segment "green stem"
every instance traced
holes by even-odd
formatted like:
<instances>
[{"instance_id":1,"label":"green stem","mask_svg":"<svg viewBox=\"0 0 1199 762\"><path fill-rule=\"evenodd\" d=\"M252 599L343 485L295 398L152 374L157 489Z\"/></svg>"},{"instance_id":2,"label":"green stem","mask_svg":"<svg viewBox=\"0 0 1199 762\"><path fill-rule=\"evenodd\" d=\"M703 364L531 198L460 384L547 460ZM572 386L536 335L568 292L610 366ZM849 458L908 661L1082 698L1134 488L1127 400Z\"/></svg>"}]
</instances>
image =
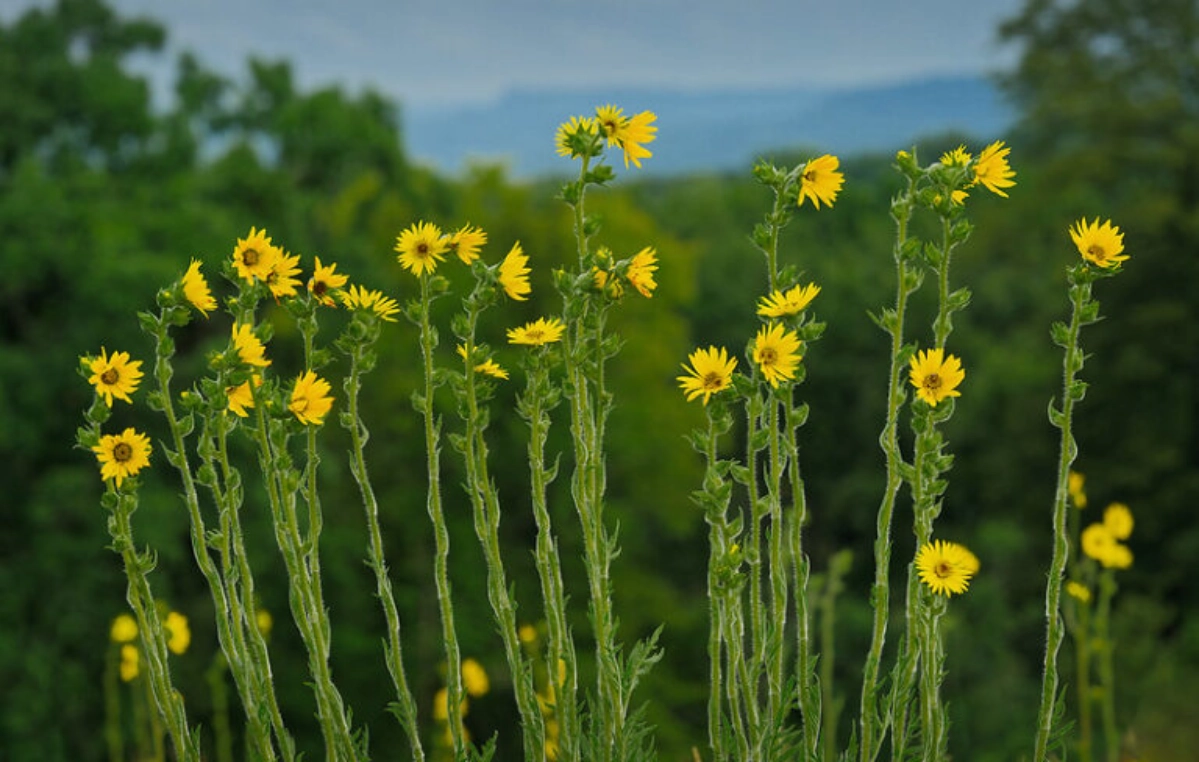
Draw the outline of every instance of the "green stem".
<instances>
[{"instance_id":1,"label":"green stem","mask_svg":"<svg viewBox=\"0 0 1199 762\"><path fill-rule=\"evenodd\" d=\"M804 743L809 759L818 759L819 753L822 715L832 716L832 701L825 701L819 686L813 684L814 672L812 662L809 605L809 585L810 563L803 551L802 532L807 519L806 491L799 467L799 453L796 428L792 428L788 442L789 474L794 511L788 526L789 548L793 566L797 628L796 635L796 673L800 705L802 710ZM821 656L821 686L827 681L831 690L832 644L830 637ZM791 400L788 400L788 421L795 412ZM826 625L831 627L832 611L826 613Z\"/></svg>"},{"instance_id":2,"label":"green stem","mask_svg":"<svg viewBox=\"0 0 1199 762\"><path fill-rule=\"evenodd\" d=\"M105 719L104 734L108 752L109 762L124 762L124 734L122 724L119 674L119 666L121 645L111 642L106 655L103 679Z\"/></svg>"},{"instance_id":3,"label":"green stem","mask_svg":"<svg viewBox=\"0 0 1199 762\"><path fill-rule=\"evenodd\" d=\"M218 652L206 673L206 679L209 685L213 714L212 719L217 762L234 762L232 733L230 725L227 687L225 683L225 675L229 669L223 654Z\"/></svg>"},{"instance_id":4,"label":"green stem","mask_svg":"<svg viewBox=\"0 0 1199 762\"><path fill-rule=\"evenodd\" d=\"M1092 704L1090 675L1091 667L1091 628L1089 602L1078 601L1076 607L1078 613L1077 624L1073 632L1076 659L1077 699L1079 707L1079 734L1078 749L1081 762L1093 762L1093 734L1091 706Z\"/></svg>"},{"instance_id":5,"label":"green stem","mask_svg":"<svg viewBox=\"0 0 1199 762\"><path fill-rule=\"evenodd\" d=\"M785 534L782 511L782 473L785 466L781 453L780 434L780 401L771 396L767 402L770 406L769 419L769 439L768 492L770 523L769 538L769 583L771 599L766 657L769 663L762 664L767 676L767 717L774 718L779 717L779 708L784 688L784 658L783 637L786 626L788 593L787 588L788 579L786 561L783 553Z\"/></svg>"},{"instance_id":6,"label":"green stem","mask_svg":"<svg viewBox=\"0 0 1199 762\"><path fill-rule=\"evenodd\" d=\"M1098 674L1102 699L1101 712L1103 726L1104 744L1107 762L1117 762L1120 758L1120 741L1115 714L1115 694L1113 656L1114 650L1114 641L1111 634L1111 603L1117 588L1113 569L1105 568L1100 575L1099 586L1099 598L1096 611L1095 634L1096 640L1102 644L1098 657Z\"/></svg>"}]
</instances>

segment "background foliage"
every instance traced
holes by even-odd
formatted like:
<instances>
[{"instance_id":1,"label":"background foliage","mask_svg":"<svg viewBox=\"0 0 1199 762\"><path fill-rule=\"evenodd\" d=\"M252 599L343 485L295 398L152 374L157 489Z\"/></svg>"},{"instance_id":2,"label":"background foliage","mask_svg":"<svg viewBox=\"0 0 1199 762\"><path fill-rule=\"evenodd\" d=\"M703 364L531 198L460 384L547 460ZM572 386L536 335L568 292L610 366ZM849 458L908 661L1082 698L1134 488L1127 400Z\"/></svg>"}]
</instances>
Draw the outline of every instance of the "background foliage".
<instances>
[{"instance_id":1,"label":"background foliage","mask_svg":"<svg viewBox=\"0 0 1199 762\"><path fill-rule=\"evenodd\" d=\"M333 261L357 281L406 299L413 294L390 253L395 234L418 218L453 226L468 221L489 231L493 259L519 238L535 266L532 304L505 308L486 329L498 347L505 327L554 307L547 273L572 252L569 221L552 182L516 184L490 166L451 180L414 165L405 154L399 107L376 93L296 89L288 63L251 60L236 82L218 76L187 54L177 61L176 101L167 112L152 110L147 83L125 68L130 55L160 50L167 32L153 21L120 19L99 0L63 0L52 9L32 10L0 30L0 478L3 485L0 563L0 759L97 760L102 757L100 690L110 620L125 607L119 560L107 548L94 459L67 446L91 391L74 373L79 355L108 347L150 357L134 316L197 255L211 273L251 225L263 227L292 251ZM1002 79L1024 117L1009 139L1018 182L1010 200L972 198L977 233L957 259L956 278L974 289L974 304L959 320L954 343L969 369L963 399L947 433L957 456L940 531L978 551L984 572L949 613L949 681L955 757L982 761L1016 759L1030 748L1043 640L1043 581L1048 562L1055 437L1043 411L1059 385L1060 360L1048 337L1049 322L1065 316L1064 267L1074 257L1064 228L1082 215L1110 217L1125 230L1129 266L1098 290L1107 319L1084 336L1091 385L1077 429L1092 506L1123 500L1136 512L1135 567L1123 576L1116 616L1120 721L1150 759L1180 759L1199 745L1193 713L1199 676L1199 590L1189 583L1199 556L1197 406L1199 238L1199 12L1193 0L1031 2L1001 33L1023 51L1019 65ZM666 657L645 688L664 759L682 759L704 741L705 531L687 495L699 482L699 463L681 438L702 416L674 387L679 363L695 345L745 346L755 298L766 288L748 234L769 200L747 171L741 175L622 182L594 202L606 219L605 242L623 255L652 243L663 260L655 299L630 301L619 310L625 350L613 367L618 405L611 422L609 496L624 550L615 567L616 604L627 643L664 621ZM781 249L825 289L814 305L829 331L809 352L805 393L812 407L803 456L813 516L807 537L817 571L842 547L856 554L838 618L837 689L854 707L868 631L869 550L882 473L877 437L882 424L887 343L865 314L891 299L890 156L846 158L847 186L834 209L799 215ZM442 680L417 420L410 406L416 336L402 323L390 327L362 400L374 433L369 452L422 713ZM327 426L325 570L334 626L333 672L380 757L403 745L380 676L382 624L363 557L365 534L339 428ZM155 590L192 619L193 647L173 664L194 718L210 727L210 699L202 677L216 648L204 582L194 569L176 482L161 468L147 479L135 531L160 552ZM452 465L446 491L452 526L452 573L464 654L482 660L496 684L467 717L476 739L501 731L500 754L516 754L515 711L485 597L481 557ZM285 579L260 495L248 495L247 528L264 603L276 615L272 649L283 708L302 746L315 750L317 735L299 638L286 620ZM539 619L530 520L515 497L502 527L525 622ZM525 469L518 418L496 412L495 468L504 495L522 495ZM224 332L199 321L179 338L193 376ZM586 632L581 568L566 568L580 634ZM944 136L919 147L925 161L963 140L977 149L983 136ZM143 405L113 419L159 432ZM579 539L562 520L564 559L579 559ZM911 540L899 530L896 558L906 558ZM501 391L497 407L512 410L510 389Z\"/></svg>"}]
</instances>

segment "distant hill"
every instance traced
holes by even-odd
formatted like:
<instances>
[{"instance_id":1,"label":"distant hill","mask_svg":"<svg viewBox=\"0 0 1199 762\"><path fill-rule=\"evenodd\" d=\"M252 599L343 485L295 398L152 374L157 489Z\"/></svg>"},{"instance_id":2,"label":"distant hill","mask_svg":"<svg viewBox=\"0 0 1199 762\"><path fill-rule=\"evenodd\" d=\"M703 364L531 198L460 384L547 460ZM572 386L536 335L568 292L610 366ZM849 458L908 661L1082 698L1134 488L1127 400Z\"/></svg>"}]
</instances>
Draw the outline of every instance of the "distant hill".
<instances>
[{"instance_id":1,"label":"distant hill","mask_svg":"<svg viewBox=\"0 0 1199 762\"><path fill-rule=\"evenodd\" d=\"M515 178L572 171L568 162L554 153L553 136L558 125L571 115L591 114L595 106L610 103L622 106L627 114L648 109L658 114L659 140L651 146L655 157L644 164L644 171L659 174L746 169L756 156L780 149L806 148L846 155L869 151L891 151L910 144L914 138L953 131L975 136L981 141L999 137L1015 116L992 82L981 76L932 78L884 86L852 89L791 88L748 91L687 91L655 89L576 91L514 91L495 101L466 107L435 109L412 108L404 111L405 141L414 159L446 171L457 172L473 159L505 163Z\"/></svg>"}]
</instances>

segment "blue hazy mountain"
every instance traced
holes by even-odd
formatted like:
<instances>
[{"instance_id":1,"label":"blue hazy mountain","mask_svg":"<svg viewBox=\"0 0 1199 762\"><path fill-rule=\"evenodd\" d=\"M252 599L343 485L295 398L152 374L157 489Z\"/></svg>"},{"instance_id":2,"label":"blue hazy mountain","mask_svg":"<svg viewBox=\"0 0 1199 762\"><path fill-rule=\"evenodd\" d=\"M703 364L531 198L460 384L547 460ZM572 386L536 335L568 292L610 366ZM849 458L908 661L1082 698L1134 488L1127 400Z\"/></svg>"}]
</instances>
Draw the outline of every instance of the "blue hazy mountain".
<instances>
[{"instance_id":1,"label":"blue hazy mountain","mask_svg":"<svg viewBox=\"0 0 1199 762\"><path fill-rule=\"evenodd\" d=\"M800 148L845 155L873 151L892 151L909 145L918 137L954 132L972 136L980 142L1001 136L1015 116L991 81L981 76L924 79L885 86L838 89L786 88L781 89L688 91L661 89L606 89L563 91L513 91L490 103L433 109L412 108L404 110L405 142L415 160L455 173L474 161L505 164L515 178L573 171L571 163L555 154L553 138L557 126L569 116L591 114L597 104L617 103L629 114L648 109L658 114L659 140L650 146L655 156L644 164L644 171L658 174L749 169L754 158L775 151Z\"/></svg>"}]
</instances>

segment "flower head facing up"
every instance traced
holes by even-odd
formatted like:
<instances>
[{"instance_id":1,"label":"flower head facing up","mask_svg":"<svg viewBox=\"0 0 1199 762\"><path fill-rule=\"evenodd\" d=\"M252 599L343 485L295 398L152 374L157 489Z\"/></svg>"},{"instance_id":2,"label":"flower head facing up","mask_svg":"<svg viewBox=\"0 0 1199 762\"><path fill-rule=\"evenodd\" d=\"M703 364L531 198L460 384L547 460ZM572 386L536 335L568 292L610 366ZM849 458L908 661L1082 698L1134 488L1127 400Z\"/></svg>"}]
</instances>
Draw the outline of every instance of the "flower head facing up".
<instances>
[{"instance_id":1,"label":"flower head facing up","mask_svg":"<svg viewBox=\"0 0 1199 762\"><path fill-rule=\"evenodd\" d=\"M974 184L981 184L995 194L1005 198L1009 195L1002 189L1015 186L1014 178L1016 173L1010 167L1007 157L1011 149L1005 145L1003 141L997 141L986 147L980 154L974 166Z\"/></svg>"},{"instance_id":2,"label":"flower head facing up","mask_svg":"<svg viewBox=\"0 0 1199 762\"><path fill-rule=\"evenodd\" d=\"M266 281L271 273L275 260L279 255L279 251L271 242L271 238L265 235L265 230L258 230L252 227L248 236L243 239L238 239L233 254L233 262L238 275L243 279L249 281L259 280Z\"/></svg>"},{"instance_id":3,"label":"flower head facing up","mask_svg":"<svg viewBox=\"0 0 1199 762\"><path fill-rule=\"evenodd\" d=\"M643 296L652 299L653 291L658 287L653 274L658 268L658 262L655 249L651 247L645 247L633 257L627 270L626 277L630 284Z\"/></svg>"},{"instance_id":4,"label":"flower head facing up","mask_svg":"<svg viewBox=\"0 0 1199 762\"><path fill-rule=\"evenodd\" d=\"M964 145L959 145L958 147L943 154L940 158L940 163L945 166L966 167L972 159L971 153L967 152Z\"/></svg>"},{"instance_id":5,"label":"flower head facing up","mask_svg":"<svg viewBox=\"0 0 1199 762\"><path fill-rule=\"evenodd\" d=\"M104 435L98 444L92 447L101 468L101 478L105 480L114 479L118 489L122 484L124 479L135 475L144 468L149 466L149 458L151 451L151 445L147 436L137 432L132 428L126 428L120 435Z\"/></svg>"},{"instance_id":6,"label":"flower head facing up","mask_svg":"<svg viewBox=\"0 0 1199 762\"><path fill-rule=\"evenodd\" d=\"M1085 476L1080 472L1070 471L1068 477L1068 492L1071 500L1075 507L1080 510L1086 508L1087 504L1087 498L1085 490Z\"/></svg>"},{"instance_id":7,"label":"flower head facing up","mask_svg":"<svg viewBox=\"0 0 1199 762\"><path fill-rule=\"evenodd\" d=\"M1089 602L1091 598L1091 591L1083 584L1073 580L1066 582L1065 589L1067 594L1084 604Z\"/></svg>"},{"instance_id":8,"label":"flower head facing up","mask_svg":"<svg viewBox=\"0 0 1199 762\"><path fill-rule=\"evenodd\" d=\"M1085 218L1080 219L1069 230L1071 237L1083 259L1096 266L1106 269L1115 268L1129 257L1123 254L1123 234L1118 227L1112 225L1110 220L1105 221L1101 227L1097 216L1093 223L1088 223Z\"/></svg>"},{"instance_id":9,"label":"flower head facing up","mask_svg":"<svg viewBox=\"0 0 1199 762\"><path fill-rule=\"evenodd\" d=\"M531 288L528 276L531 270L526 266L529 258L524 252L518 240L500 264L498 270L498 279L502 287L509 298L518 301L524 301L531 292Z\"/></svg>"},{"instance_id":10,"label":"flower head facing up","mask_svg":"<svg viewBox=\"0 0 1199 762\"><path fill-rule=\"evenodd\" d=\"M1105 509L1103 523L1115 540L1126 540L1131 536L1134 525L1133 515L1127 505L1120 503L1112 503Z\"/></svg>"},{"instance_id":11,"label":"flower head facing up","mask_svg":"<svg viewBox=\"0 0 1199 762\"><path fill-rule=\"evenodd\" d=\"M736 358L729 357L726 349L711 346L707 349L697 349L687 357L691 365L683 364L684 375L676 377L688 401L693 401L697 396L703 395L703 404L706 405L712 395L730 387L737 362Z\"/></svg>"},{"instance_id":12,"label":"flower head facing up","mask_svg":"<svg viewBox=\"0 0 1199 762\"><path fill-rule=\"evenodd\" d=\"M448 240L443 236L439 227L431 223L419 222L412 225L398 236L395 251L400 252L397 258L402 267L419 277L434 272L439 262L444 261L444 255L449 247Z\"/></svg>"},{"instance_id":13,"label":"flower head facing up","mask_svg":"<svg viewBox=\"0 0 1199 762\"><path fill-rule=\"evenodd\" d=\"M129 643L136 639L138 632L138 628L135 620L133 616L127 613L123 613L115 617L111 625L110 636L111 640L115 643Z\"/></svg>"},{"instance_id":14,"label":"flower head facing up","mask_svg":"<svg viewBox=\"0 0 1199 762\"><path fill-rule=\"evenodd\" d=\"M338 293L339 297L344 305L350 309L367 311L371 312L384 321L392 322L396 321L395 315L399 312L399 305L394 299L384 296L379 290L371 290L355 285L350 285L347 289Z\"/></svg>"},{"instance_id":15,"label":"flower head facing up","mask_svg":"<svg viewBox=\"0 0 1199 762\"><path fill-rule=\"evenodd\" d=\"M965 373L958 358L952 355L945 356L942 348L922 351L910 359L910 384L917 389L917 396L931 406L935 406L945 398L961 396L957 388L964 378Z\"/></svg>"},{"instance_id":16,"label":"flower head facing up","mask_svg":"<svg viewBox=\"0 0 1199 762\"><path fill-rule=\"evenodd\" d=\"M555 136L556 153L560 156L575 158L585 155L588 146L599 130L597 120L589 117L572 116L568 121L560 125Z\"/></svg>"},{"instance_id":17,"label":"flower head facing up","mask_svg":"<svg viewBox=\"0 0 1199 762\"><path fill-rule=\"evenodd\" d=\"M180 655L185 653L190 644L191 636L188 618L179 612L172 611L167 614L164 626L168 636L168 648L173 654Z\"/></svg>"},{"instance_id":18,"label":"flower head facing up","mask_svg":"<svg viewBox=\"0 0 1199 762\"><path fill-rule=\"evenodd\" d=\"M507 335L509 343L518 345L539 346L560 341L566 326L557 317L548 319L540 318L523 326L508 330Z\"/></svg>"},{"instance_id":19,"label":"flower head facing up","mask_svg":"<svg viewBox=\"0 0 1199 762\"><path fill-rule=\"evenodd\" d=\"M623 113L623 109L609 104L597 108L595 120L607 141L609 146L619 145L620 136L629 120Z\"/></svg>"},{"instance_id":20,"label":"flower head facing up","mask_svg":"<svg viewBox=\"0 0 1199 762\"><path fill-rule=\"evenodd\" d=\"M130 394L136 391L142 377L141 361L131 361L128 352L115 352L110 355L102 348L100 356L89 361L89 367L92 373L88 380L95 387L96 393L104 399L108 407L112 407L113 397L131 403Z\"/></svg>"},{"instance_id":21,"label":"flower head facing up","mask_svg":"<svg viewBox=\"0 0 1199 762\"><path fill-rule=\"evenodd\" d=\"M200 270L201 262L197 259L192 259L188 269L180 280L184 296L193 307L205 317L218 306L210 290L207 282Z\"/></svg>"},{"instance_id":22,"label":"flower head facing up","mask_svg":"<svg viewBox=\"0 0 1199 762\"><path fill-rule=\"evenodd\" d=\"M491 359L488 359L481 363L474 364L472 368L474 372L490 376L498 379L505 380L509 378L509 373ZM457 347L458 354L462 357L465 362L470 363L470 358L466 346L460 343Z\"/></svg>"},{"instance_id":23,"label":"flower head facing up","mask_svg":"<svg viewBox=\"0 0 1199 762\"><path fill-rule=\"evenodd\" d=\"M1097 561L1106 568L1124 569L1132 565L1133 557L1130 549L1119 542L1105 522L1091 524L1083 530L1081 537L1081 545L1084 554Z\"/></svg>"},{"instance_id":24,"label":"flower head facing up","mask_svg":"<svg viewBox=\"0 0 1199 762\"><path fill-rule=\"evenodd\" d=\"M298 287L302 284L296 276L300 273L299 261L300 255L290 255L280 250L274 260L266 279L267 284L273 296L277 299L296 296Z\"/></svg>"},{"instance_id":25,"label":"flower head facing up","mask_svg":"<svg viewBox=\"0 0 1199 762\"><path fill-rule=\"evenodd\" d=\"M326 266L321 263L319 255L315 259L315 267L314 272L308 283L308 291L319 304L328 307L335 307L336 303L332 294L345 286L348 281L348 275L336 273L336 263Z\"/></svg>"},{"instance_id":26,"label":"flower head facing up","mask_svg":"<svg viewBox=\"0 0 1199 762\"><path fill-rule=\"evenodd\" d=\"M241 362L254 367L265 367L270 365L271 361L264 358L265 347L253 332L252 326L246 324L234 323L232 327L232 340Z\"/></svg>"},{"instance_id":27,"label":"flower head facing up","mask_svg":"<svg viewBox=\"0 0 1199 762\"><path fill-rule=\"evenodd\" d=\"M306 371L297 378L293 389L288 408L301 423L308 425L320 425L332 407L333 400L329 395L331 385L312 371Z\"/></svg>"},{"instance_id":28,"label":"flower head facing up","mask_svg":"<svg viewBox=\"0 0 1199 762\"><path fill-rule=\"evenodd\" d=\"M481 229L467 224L457 230L449 236L447 243L448 249L452 252L465 264L469 265L479 257L479 251L488 241L487 233Z\"/></svg>"},{"instance_id":29,"label":"flower head facing up","mask_svg":"<svg viewBox=\"0 0 1199 762\"><path fill-rule=\"evenodd\" d=\"M827 154L806 163L800 177L801 182L797 205L802 206L806 198L810 199L814 207L819 210L821 203L831 207L844 182L844 175L839 170L839 158Z\"/></svg>"},{"instance_id":30,"label":"flower head facing up","mask_svg":"<svg viewBox=\"0 0 1199 762\"><path fill-rule=\"evenodd\" d=\"M820 292L821 288L813 283L806 286L797 285L786 291L777 290L759 300L757 314L768 317L773 318L795 315L804 310Z\"/></svg>"},{"instance_id":31,"label":"flower head facing up","mask_svg":"<svg viewBox=\"0 0 1199 762\"><path fill-rule=\"evenodd\" d=\"M253 374L252 379L235 386L226 388L227 408L236 415L243 418L248 417L247 410L254 407L254 397L251 382L254 388L261 386L262 380L261 375Z\"/></svg>"},{"instance_id":32,"label":"flower head facing up","mask_svg":"<svg viewBox=\"0 0 1199 762\"><path fill-rule=\"evenodd\" d=\"M936 540L923 546L919 551L916 558L916 566L920 580L935 594L950 596L963 593L967 590L971 578L977 573L979 566L977 557L963 546L950 542Z\"/></svg>"},{"instance_id":33,"label":"flower head facing up","mask_svg":"<svg viewBox=\"0 0 1199 762\"><path fill-rule=\"evenodd\" d=\"M465 658L461 665L462 683L467 693L472 697L478 698L488 694L490 687L489 679L481 664L473 658Z\"/></svg>"},{"instance_id":34,"label":"flower head facing up","mask_svg":"<svg viewBox=\"0 0 1199 762\"><path fill-rule=\"evenodd\" d=\"M753 349L753 359L758 365L764 377L775 389L781 380L790 380L794 378L795 370L802 358L799 353L802 343L794 330L788 330L781 324L773 323L760 329L755 339Z\"/></svg>"}]
</instances>

